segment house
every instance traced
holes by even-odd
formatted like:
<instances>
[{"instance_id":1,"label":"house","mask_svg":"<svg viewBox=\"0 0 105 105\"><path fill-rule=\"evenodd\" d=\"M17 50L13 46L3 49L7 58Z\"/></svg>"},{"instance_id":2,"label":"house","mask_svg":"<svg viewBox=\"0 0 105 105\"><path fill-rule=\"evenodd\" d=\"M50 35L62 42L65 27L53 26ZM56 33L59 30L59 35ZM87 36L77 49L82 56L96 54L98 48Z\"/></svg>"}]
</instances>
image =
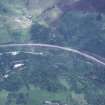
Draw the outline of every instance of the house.
<instances>
[{"instance_id":1,"label":"house","mask_svg":"<svg viewBox=\"0 0 105 105\"><path fill-rule=\"evenodd\" d=\"M49 101L47 100L43 102L43 105L68 105L61 102L62 101L55 100Z\"/></svg>"}]
</instances>

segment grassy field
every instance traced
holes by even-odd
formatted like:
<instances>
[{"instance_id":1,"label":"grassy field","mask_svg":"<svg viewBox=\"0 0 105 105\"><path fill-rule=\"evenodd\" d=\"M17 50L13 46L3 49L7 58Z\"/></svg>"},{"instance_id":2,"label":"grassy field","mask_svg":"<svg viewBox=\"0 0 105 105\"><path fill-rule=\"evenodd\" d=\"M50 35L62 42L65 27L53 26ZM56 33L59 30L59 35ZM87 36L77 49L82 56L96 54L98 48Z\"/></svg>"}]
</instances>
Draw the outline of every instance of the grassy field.
<instances>
[{"instance_id":1,"label":"grassy field","mask_svg":"<svg viewBox=\"0 0 105 105\"><path fill-rule=\"evenodd\" d=\"M6 98L8 94L8 92L3 90L4 91L0 91L0 105L4 105L4 104L6 100Z\"/></svg>"},{"instance_id":2,"label":"grassy field","mask_svg":"<svg viewBox=\"0 0 105 105\"><path fill-rule=\"evenodd\" d=\"M45 91L47 90L41 90L43 89L31 87L31 90L29 92L30 96L29 101L29 105L41 105L44 101L49 100L58 100L62 102L66 103L67 99L67 92L62 91L64 92L56 92L56 93Z\"/></svg>"}]
</instances>

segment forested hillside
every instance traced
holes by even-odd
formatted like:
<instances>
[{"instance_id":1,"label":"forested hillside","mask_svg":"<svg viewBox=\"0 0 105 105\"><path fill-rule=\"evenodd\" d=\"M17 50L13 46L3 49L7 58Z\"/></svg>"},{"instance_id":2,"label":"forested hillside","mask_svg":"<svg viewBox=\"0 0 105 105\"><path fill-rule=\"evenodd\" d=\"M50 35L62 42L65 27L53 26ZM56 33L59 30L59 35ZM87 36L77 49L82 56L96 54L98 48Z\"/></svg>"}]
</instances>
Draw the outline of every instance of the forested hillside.
<instances>
[{"instance_id":1,"label":"forested hillside","mask_svg":"<svg viewBox=\"0 0 105 105\"><path fill-rule=\"evenodd\" d=\"M105 4L104 0L0 0L0 105L105 105Z\"/></svg>"}]
</instances>

